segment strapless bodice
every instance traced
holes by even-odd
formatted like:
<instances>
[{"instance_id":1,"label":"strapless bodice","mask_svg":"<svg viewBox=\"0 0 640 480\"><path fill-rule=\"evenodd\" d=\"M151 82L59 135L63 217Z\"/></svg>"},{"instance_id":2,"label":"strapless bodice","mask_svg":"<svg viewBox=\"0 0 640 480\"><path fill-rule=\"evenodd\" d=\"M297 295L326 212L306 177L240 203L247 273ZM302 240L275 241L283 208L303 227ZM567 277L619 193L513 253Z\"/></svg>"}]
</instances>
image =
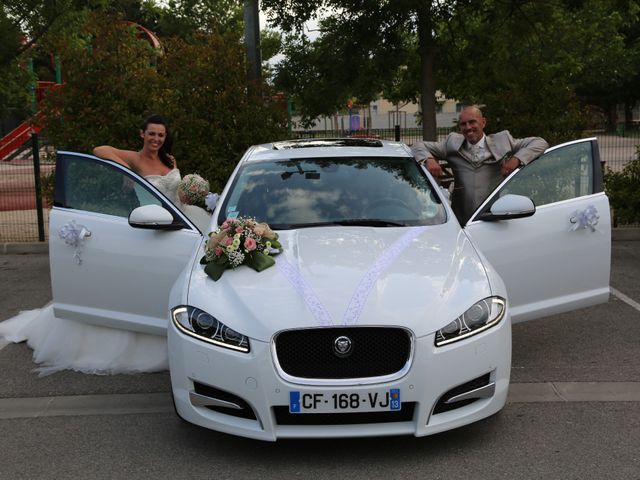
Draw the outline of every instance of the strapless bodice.
<instances>
[{"instance_id":1,"label":"strapless bodice","mask_svg":"<svg viewBox=\"0 0 640 480\"><path fill-rule=\"evenodd\" d=\"M176 167L164 175L148 175L144 178L151 183L176 205L181 207L181 203L179 200L177 193L178 186L181 180L180 172Z\"/></svg>"}]
</instances>

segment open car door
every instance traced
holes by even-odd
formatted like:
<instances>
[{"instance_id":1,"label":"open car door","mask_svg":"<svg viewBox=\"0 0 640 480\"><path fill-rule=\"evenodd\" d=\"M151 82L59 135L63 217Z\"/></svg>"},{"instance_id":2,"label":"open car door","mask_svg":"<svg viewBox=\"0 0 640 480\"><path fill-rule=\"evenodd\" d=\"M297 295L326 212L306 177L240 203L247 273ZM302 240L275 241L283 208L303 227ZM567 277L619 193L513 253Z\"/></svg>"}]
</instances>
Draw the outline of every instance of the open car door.
<instances>
[{"instance_id":1,"label":"open car door","mask_svg":"<svg viewBox=\"0 0 640 480\"><path fill-rule=\"evenodd\" d=\"M559 313L608 301L611 251L611 225L609 203L603 189L603 177L596 138L566 143L549 149L537 159L513 174L494 191L473 215L465 227L466 233L503 279L508 291L512 320L517 322ZM534 213L522 218L503 212L492 212L492 207L505 195L518 195L530 198L535 205Z\"/></svg>"},{"instance_id":2,"label":"open car door","mask_svg":"<svg viewBox=\"0 0 640 480\"><path fill-rule=\"evenodd\" d=\"M49 248L54 312L57 317L117 328L166 335L169 292L180 273L194 261L195 251L203 238L202 234L176 207L151 185L128 169L117 164L91 156L67 152L58 152L57 156L54 201L50 216Z\"/></svg>"}]
</instances>

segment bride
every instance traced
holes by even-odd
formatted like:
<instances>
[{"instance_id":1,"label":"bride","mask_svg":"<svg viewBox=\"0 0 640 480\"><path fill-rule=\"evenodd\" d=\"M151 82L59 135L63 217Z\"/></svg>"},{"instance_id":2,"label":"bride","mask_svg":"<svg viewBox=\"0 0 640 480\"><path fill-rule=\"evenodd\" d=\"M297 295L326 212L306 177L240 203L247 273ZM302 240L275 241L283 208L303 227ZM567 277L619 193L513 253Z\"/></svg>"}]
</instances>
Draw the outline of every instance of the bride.
<instances>
[{"instance_id":1,"label":"bride","mask_svg":"<svg viewBox=\"0 0 640 480\"><path fill-rule=\"evenodd\" d=\"M33 350L34 361L39 365L38 371L44 375L67 369L96 374L111 374L161 371L168 369L168 357L166 337L92 325L54 317L52 303L41 309L26 311L8 320L0 322L0 344L8 342L26 342ZM173 202L204 232L209 226L210 216L204 209L181 202L177 191L181 177L174 158L169 154L170 138L165 120L160 115L154 115L146 119L140 132L144 144L140 151L121 150L110 146L101 146L94 149L94 155L125 165L144 177Z\"/></svg>"},{"instance_id":2,"label":"bride","mask_svg":"<svg viewBox=\"0 0 640 480\"><path fill-rule=\"evenodd\" d=\"M175 158L170 154L171 139L166 122L161 115L152 115L146 119L139 134L143 140L143 146L140 151L122 150L109 146L101 146L94 148L93 152L96 156L114 161L130 168L150 182L186 214L190 220L194 222L201 231L205 231L209 227L210 215L202 208L184 203L178 194L178 186L182 178L176 164Z\"/></svg>"}]
</instances>

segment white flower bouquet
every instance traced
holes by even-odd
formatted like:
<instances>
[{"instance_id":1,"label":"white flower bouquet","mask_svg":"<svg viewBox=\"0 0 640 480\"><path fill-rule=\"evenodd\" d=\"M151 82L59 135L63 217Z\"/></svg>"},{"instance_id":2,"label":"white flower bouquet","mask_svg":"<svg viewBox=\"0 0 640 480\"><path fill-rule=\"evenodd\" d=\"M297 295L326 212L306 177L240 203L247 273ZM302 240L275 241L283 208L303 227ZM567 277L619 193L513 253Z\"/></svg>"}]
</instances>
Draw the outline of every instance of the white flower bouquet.
<instances>
[{"instance_id":1,"label":"white flower bouquet","mask_svg":"<svg viewBox=\"0 0 640 480\"><path fill-rule=\"evenodd\" d=\"M178 186L178 196L181 202L185 204L194 205L205 207L205 200L210 192L210 187L209 182L199 175L197 174L188 174L183 177Z\"/></svg>"}]
</instances>

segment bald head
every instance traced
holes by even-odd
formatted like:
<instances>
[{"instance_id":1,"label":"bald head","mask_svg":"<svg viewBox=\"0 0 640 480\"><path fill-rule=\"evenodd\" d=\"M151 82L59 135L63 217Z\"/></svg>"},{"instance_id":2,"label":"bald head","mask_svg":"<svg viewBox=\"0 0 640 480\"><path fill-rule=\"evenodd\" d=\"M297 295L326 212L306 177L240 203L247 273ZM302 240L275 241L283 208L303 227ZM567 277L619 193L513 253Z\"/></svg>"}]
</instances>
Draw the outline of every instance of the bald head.
<instances>
[{"instance_id":1,"label":"bald head","mask_svg":"<svg viewBox=\"0 0 640 480\"><path fill-rule=\"evenodd\" d=\"M483 115L481 110L475 106L468 106L462 110L459 116L459 127L461 132L467 141L472 144L476 144L483 137L486 124L486 120Z\"/></svg>"}]
</instances>

